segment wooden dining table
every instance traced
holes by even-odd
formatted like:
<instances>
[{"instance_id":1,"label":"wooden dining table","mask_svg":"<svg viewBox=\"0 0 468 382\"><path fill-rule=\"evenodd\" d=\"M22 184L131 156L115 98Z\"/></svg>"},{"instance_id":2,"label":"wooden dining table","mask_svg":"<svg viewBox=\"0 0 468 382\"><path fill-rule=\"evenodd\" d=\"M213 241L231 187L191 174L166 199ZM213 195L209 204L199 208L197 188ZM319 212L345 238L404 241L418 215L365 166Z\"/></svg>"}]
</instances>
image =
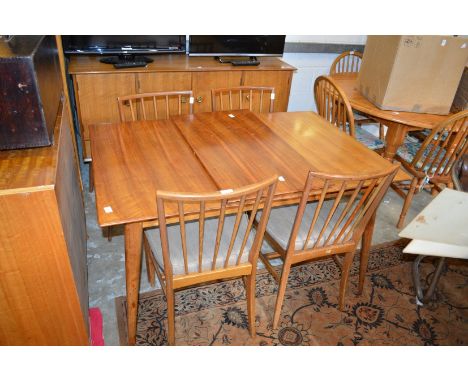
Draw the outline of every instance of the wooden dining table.
<instances>
[{"instance_id":1,"label":"wooden dining table","mask_svg":"<svg viewBox=\"0 0 468 382\"><path fill-rule=\"evenodd\" d=\"M383 124L388 127L385 139L385 147L383 156L389 160L393 160L399 147L403 144L405 138L408 132L417 130L428 129L432 129L449 116L420 113L392 111L380 109L368 100L359 90L357 86L358 73L338 73L330 76L345 93L353 109Z\"/></svg>"},{"instance_id":2,"label":"wooden dining table","mask_svg":"<svg viewBox=\"0 0 468 382\"><path fill-rule=\"evenodd\" d=\"M260 181L275 175L281 177L276 190L273 205L297 204L309 170L338 174L356 174L381 172L389 168L391 163L327 122L313 112L286 112L266 114L256 114L246 110L240 111L203 113L174 117L169 120L133 122L95 125L90 128L97 215L100 227L124 224L128 344L135 344L139 285L142 254L142 236L144 228L158 225L156 203L156 190L164 190L201 193L236 188ZM167 208L165 218L177 220L178 210ZM373 228L373 221L366 230L363 238L370 244ZM322 185L316 184L312 193L320 194Z\"/></svg>"}]
</instances>

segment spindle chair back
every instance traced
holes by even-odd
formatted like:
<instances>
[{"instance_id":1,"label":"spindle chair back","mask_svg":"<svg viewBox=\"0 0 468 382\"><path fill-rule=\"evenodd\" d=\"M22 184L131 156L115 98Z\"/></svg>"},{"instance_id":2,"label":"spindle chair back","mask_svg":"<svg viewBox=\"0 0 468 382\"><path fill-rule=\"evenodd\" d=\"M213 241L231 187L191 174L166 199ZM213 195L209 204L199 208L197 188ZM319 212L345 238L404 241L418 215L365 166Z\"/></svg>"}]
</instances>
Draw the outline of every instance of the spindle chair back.
<instances>
[{"instance_id":1,"label":"spindle chair back","mask_svg":"<svg viewBox=\"0 0 468 382\"><path fill-rule=\"evenodd\" d=\"M168 307L168 338L170 345L175 343L174 324L174 290L206 282L235 277L245 277L250 333L254 337L255 311L255 279L258 256L271 207L277 180L276 176L265 181L234 190L224 190L212 193L199 194L158 191L156 197L159 227L145 230L144 241L145 252L150 261L146 263L151 272L155 272L158 277L166 296ZM165 216L169 204L178 212L176 225L170 223ZM262 209L258 230L253 230L253 223L259 209Z\"/></svg>"},{"instance_id":2,"label":"spindle chair back","mask_svg":"<svg viewBox=\"0 0 468 382\"><path fill-rule=\"evenodd\" d=\"M226 111L244 109L248 109L255 112L274 112L275 88L273 87L241 86L237 87L212 89L212 111Z\"/></svg>"},{"instance_id":3,"label":"spindle chair back","mask_svg":"<svg viewBox=\"0 0 468 382\"><path fill-rule=\"evenodd\" d=\"M291 265L331 255L344 254L344 259L342 263L342 274L338 301L340 310L343 310L347 282L352 261L357 247L369 222L375 218L376 211L400 166L394 165L383 173L354 176L333 175L310 171L307 178L298 207L281 207L272 209L265 236L267 243L273 248L273 252L259 254L260 258L279 285L278 294L274 312L273 327L277 328ZM367 266L369 241L362 245L359 291L362 291L365 273ZM316 200L310 201L313 184L323 184L322 191ZM283 265L281 277L269 261L277 258L281 258ZM292 226L288 222L292 222Z\"/></svg>"},{"instance_id":4,"label":"spindle chair back","mask_svg":"<svg viewBox=\"0 0 468 382\"><path fill-rule=\"evenodd\" d=\"M118 101L119 115L122 122L142 120L149 120L168 119L172 116L193 113L193 107L194 99L192 91L171 91L169 92L159 92L136 94L118 97Z\"/></svg>"}]
</instances>

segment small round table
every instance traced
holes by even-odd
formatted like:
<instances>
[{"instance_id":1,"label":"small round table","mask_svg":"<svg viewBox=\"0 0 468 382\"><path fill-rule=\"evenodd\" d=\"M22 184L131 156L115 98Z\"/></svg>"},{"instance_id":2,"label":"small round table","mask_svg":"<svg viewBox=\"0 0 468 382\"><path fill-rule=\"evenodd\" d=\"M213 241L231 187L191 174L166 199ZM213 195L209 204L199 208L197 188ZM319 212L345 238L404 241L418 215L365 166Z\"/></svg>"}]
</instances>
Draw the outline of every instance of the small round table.
<instances>
[{"instance_id":1,"label":"small round table","mask_svg":"<svg viewBox=\"0 0 468 382\"><path fill-rule=\"evenodd\" d=\"M385 144L384 157L390 160L394 158L399 146L403 144L406 134L410 131L425 129L432 129L442 121L448 117L448 115L440 115L382 110L373 104L360 93L357 87L357 73L342 73L329 76L343 89L353 109L372 118L388 127L385 139Z\"/></svg>"}]
</instances>

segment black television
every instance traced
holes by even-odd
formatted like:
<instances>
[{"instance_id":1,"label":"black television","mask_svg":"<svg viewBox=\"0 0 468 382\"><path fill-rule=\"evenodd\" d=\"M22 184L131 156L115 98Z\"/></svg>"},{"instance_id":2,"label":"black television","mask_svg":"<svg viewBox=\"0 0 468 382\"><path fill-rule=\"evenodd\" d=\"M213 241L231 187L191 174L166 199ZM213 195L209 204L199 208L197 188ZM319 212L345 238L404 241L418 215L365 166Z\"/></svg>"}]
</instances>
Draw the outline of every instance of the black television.
<instances>
[{"instance_id":1,"label":"black television","mask_svg":"<svg viewBox=\"0 0 468 382\"><path fill-rule=\"evenodd\" d=\"M171 53L185 53L186 39L185 35L109 35L105 36L89 35L64 35L62 38L64 53L72 55L80 54L111 55L129 55L148 54Z\"/></svg>"},{"instance_id":2,"label":"black television","mask_svg":"<svg viewBox=\"0 0 468 382\"><path fill-rule=\"evenodd\" d=\"M189 35L189 55L194 56L247 56L251 57L262 56L282 56L284 51L285 35Z\"/></svg>"}]
</instances>

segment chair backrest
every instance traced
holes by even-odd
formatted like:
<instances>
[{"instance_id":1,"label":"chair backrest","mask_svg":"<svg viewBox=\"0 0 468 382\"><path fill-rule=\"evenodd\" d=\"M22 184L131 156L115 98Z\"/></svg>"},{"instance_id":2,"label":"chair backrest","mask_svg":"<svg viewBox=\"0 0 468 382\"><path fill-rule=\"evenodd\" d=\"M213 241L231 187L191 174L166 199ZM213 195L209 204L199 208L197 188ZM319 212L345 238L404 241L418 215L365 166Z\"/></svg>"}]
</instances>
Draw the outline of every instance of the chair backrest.
<instances>
[{"instance_id":1,"label":"chair backrest","mask_svg":"<svg viewBox=\"0 0 468 382\"><path fill-rule=\"evenodd\" d=\"M320 76L315 80L314 87L314 94L318 114L329 122L333 124L343 131L355 137L355 123L352 108L343 90L328 76Z\"/></svg>"},{"instance_id":2,"label":"chair backrest","mask_svg":"<svg viewBox=\"0 0 468 382\"><path fill-rule=\"evenodd\" d=\"M121 122L141 120L150 120L167 119L174 115L193 114L193 106L194 100L192 91L171 91L169 92L160 92L136 94L125 96L117 97L120 118Z\"/></svg>"},{"instance_id":3,"label":"chair backrest","mask_svg":"<svg viewBox=\"0 0 468 382\"><path fill-rule=\"evenodd\" d=\"M359 72L361 66L362 56L361 52L353 51L344 52L337 57L332 64L330 70L330 75L341 73L355 73Z\"/></svg>"},{"instance_id":4,"label":"chair backrest","mask_svg":"<svg viewBox=\"0 0 468 382\"><path fill-rule=\"evenodd\" d=\"M224 88L212 89L212 111L236 110L248 108L251 111L266 112L264 111L273 112L274 108L275 91L274 87L238 86L240 87Z\"/></svg>"},{"instance_id":5,"label":"chair backrest","mask_svg":"<svg viewBox=\"0 0 468 382\"><path fill-rule=\"evenodd\" d=\"M203 268L205 261L204 256L210 256L211 264L211 271L225 270L229 267L233 267L232 257L235 257L235 266L240 266L247 242L252 231L253 223L259 207L263 206L262 216L249 251L248 260L250 264L256 264L266 225L269 215L277 181L277 175L262 182L240 188L236 190L223 190L218 192L202 194L182 193L157 191L157 208L159 221L161 244L166 280L172 278L173 273L168 236L167 221L165 217L166 208L170 202L178 213L181 244L183 256L185 275L189 274L189 262L186 232L186 222L198 219L198 273L207 272ZM213 215L218 217L216 237L213 254L204 254L205 230L205 219ZM228 248L221 265L217 260L226 216L235 214L235 221L233 225ZM239 226L246 226L241 221L247 211L252 211L244 232L239 232ZM237 253L233 253L234 243L239 243L240 237L242 240ZM195 214L188 212L196 210Z\"/></svg>"},{"instance_id":6,"label":"chair backrest","mask_svg":"<svg viewBox=\"0 0 468 382\"><path fill-rule=\"evenodd\" d=\"M439 124L424 141L410 164L416 171L425 173L429 176L446 177L450 177L453 165L457 161L467 152L468 146L468 109L451 116Z\"/></svg>"},{"instance_id":7,"label":"chair backrest","mask_svg":"<svg viewBox=\"0 0 468 382\"><path fill-rule=\"evenodd\" d=\"M399 168L398 163L384 172L372 175L348 176L331 175L310 171L307 178L288 243L287 249L288 253L296 251L296 241L300 228L306 229L302 232L307 232L303 246L300 250L319 249L352 242L358 243L369 220L375 212ZM308 203L312 184L323 183L323 189L317 201ZM312 220L304 221L306 207L313 209L306 215Z\"/></svg>"}]
</instances>

